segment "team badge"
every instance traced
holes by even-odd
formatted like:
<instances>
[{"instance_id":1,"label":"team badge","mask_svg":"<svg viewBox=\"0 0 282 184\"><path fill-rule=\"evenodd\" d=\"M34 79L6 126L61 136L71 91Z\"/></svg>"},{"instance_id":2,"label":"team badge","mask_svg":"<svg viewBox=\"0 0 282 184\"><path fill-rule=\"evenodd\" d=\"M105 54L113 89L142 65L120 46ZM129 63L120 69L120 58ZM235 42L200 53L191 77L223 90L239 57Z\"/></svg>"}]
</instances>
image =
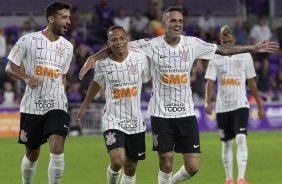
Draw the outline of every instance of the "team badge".
<instances>
[{"instance_id":1,"label":"team badge","mask_svg":"<svg viewBox=\"0 0 282 184\"><path fill-rule=\"evenodd\" d=\"M128 70L131 75L136 75L138 72L138 64L136 63L131 63L127 65Z\"/></svg>"},{"instance_id":2,"label":"team badge","mask_svg":"<svg viewBox=\"0 0 282 184\"><path fill-rule=\"evenodd\" d=\"M57 47L56 52L57 55L62 58L63 56L64 58L65 48L63 48L60 46L61 47Z\"/></svg>"},{"instance_id":3,"label":"team badge","mask_svg":"<svg viewBox=\"0 0 282 184\"><path fill-rule=\"evenodd\" d=\"M224 139L225 136L224 131L223 129L218 129L219 137L222 139Z\"/></svg>"},{"instance_id":4,"label":"team badge","mask_svg":"<svg viewBox=\"0 0 282 184\"><path fill-rule=\"evenodd\" d=\"M189 60L189 51L188 50L184 50L181 52L180 50L180 57L181 61L186 62L190 61Z\"/></svg>"},{"instance_id":5,"label":"team badge","mask_svg":"<svg viewBox=\"0 0 282 184\"><path fill-rule=\"evenodd\" d=\"M113 133L109 132L108 135L104 136L106 137L106 145L111 145L115 143L116 142L115 133Z\"/></svg>"},{"instance_id":6,"label":"team badge","mask_svg":"<svg viewBox=\"0 0 282 184\"><path fill-rule=\"evenodd\" d=\"M242 67L242 61L240 60L236 60L234 61L234 65L237 69L238 68Z\"/></svg>"},{"instance_id":7,"label":"team badge","mask_svg":"<svg viewBox=\"0 0 282 184\"><path fill-rule=\"evenodd\" d=\"M23 129L19 132L22 132L20 134L20 138L22 142L27 142L27 134Z\"/></svg>"},{"instance_id":8,"label":"team badge","mask_svg":"<svg viewBox=\"0 0 282 184\"><path fill-rule=\"evenodd\" d=\"M153 134L153 143L154 147L157 147L158 145L158 135L157 134Z\"/></svg>"}]
</instances>

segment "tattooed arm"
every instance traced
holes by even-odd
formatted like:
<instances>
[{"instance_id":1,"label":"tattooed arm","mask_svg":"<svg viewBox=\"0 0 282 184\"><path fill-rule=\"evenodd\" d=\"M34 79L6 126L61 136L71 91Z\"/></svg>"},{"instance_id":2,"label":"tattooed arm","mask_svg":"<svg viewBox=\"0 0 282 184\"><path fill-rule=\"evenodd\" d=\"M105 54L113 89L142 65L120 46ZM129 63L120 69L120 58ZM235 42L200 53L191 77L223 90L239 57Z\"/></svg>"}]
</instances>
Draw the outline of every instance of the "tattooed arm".
<instances>
[{"instance_id":1,"label":"tattooed arm","mask_svg":"<svg viewBox=\"0 0 282 184\"><path fill-rule=\"evenodd\" d=\"M267 52L272 53L278 49L278 46L276 42L271 42L268 40L263 40L254 45L245 45L239 46L241 45L226 45L228 44L222 45L217 45L216 54L225 55L232 55L241 53L252 52Z\"/></svg>"},{"instance_id":2,"label":"tattooed arm","mask_svg":"<svg viewBox=\"0 0 282 184\"><path fill-rule=\"evenodd\" d=\"M106 48L101 50L97 53L96 54L89 57L83 66L79 73L79 79L82 80L85 74L92 68L92 69L95 68L96 61L102 59L103 59L110 56L112 53L112 51L110 47L108 47Z\"/></svg>"}]
</instances>

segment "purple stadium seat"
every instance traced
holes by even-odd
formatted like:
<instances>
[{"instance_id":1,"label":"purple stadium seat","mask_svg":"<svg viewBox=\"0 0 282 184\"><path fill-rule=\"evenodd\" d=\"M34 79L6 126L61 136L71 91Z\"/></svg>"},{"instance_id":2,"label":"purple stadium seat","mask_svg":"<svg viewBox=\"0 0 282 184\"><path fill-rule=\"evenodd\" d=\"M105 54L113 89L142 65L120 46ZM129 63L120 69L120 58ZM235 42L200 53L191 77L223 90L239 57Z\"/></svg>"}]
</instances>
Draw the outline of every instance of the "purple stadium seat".
<instances>
[{"instance_id":1,"label":"purple stadium seat","mask_svg":"<svg viewBox=\"0 0 282 184\"><path fill-rule=\"evenodd\" d=\"M10 26L5 28L6 35L7 37L10 33L14 33L16 37L17 40L20 36L20 26Z\"/></svg>"},{"instance_id":2,"label":"purple stadium seat","mask_svg":"<svg viewBox=\"0 0 282 184\"><path fill-rule=\"evenodd\" d=\"M278 54L274 54L270 53L268 58L270 62L270 63L275 64L280 66L280 61L281 59L279 55Z\"/></svg>"},{"instance_id":3,"label":"purple stadium seat","mask_svg":"<svg viewBox=\"0 0 282 184\"><path fill-rule=\"evenodd\" d=\"M93 52L95 53L99 52L102 48L102 45L98 44L94 44L92 47Z\"/></svg>"}]
</instances>

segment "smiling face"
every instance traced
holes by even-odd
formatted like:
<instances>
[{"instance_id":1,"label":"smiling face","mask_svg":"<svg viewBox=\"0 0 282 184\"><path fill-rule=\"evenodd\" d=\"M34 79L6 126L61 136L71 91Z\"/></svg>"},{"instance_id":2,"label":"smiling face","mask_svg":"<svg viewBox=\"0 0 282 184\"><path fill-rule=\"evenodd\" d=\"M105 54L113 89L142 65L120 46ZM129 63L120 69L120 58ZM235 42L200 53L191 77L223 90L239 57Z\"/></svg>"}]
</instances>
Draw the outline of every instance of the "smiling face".
<instances>
[{"instance_id":1,"label":"smiling face","mask_svg":"<svg viewBox=\"0 0 282 184\"><path fill-rule=\"evenodd\" d=\"M116 28L118 29L114 29L108 32L108 46L112 48L111 49L114 55L120 55L127 54L128 52L128 48L127 48L129 40L127 35L125 31L121 28Z\"/></svg>"},{"instance_id":2,"label":"smiling face","mask_svg":"<svg viewBox=\"0 0 282 184\"><path fill-rule=\"evenodd\" d=\"M56 15L54 16L49 16L48 18L49 22L52 26L52 32L56 35L61 36L65 34L70 24L70 11L67 9L61 9L63 10L58 10Z\"/></svg>"},{"instance_id":3,"label":"smiling face","mask_svg":"<svg viewBox=\"0 0 282 184\"><path fill-rule=\"evenodd\" d=\"M183 30L183 16L181 12L177 11L172 11L164 13L163 17L163 21L162 23L165 29L165 37L168 39L173 39L179 40L180 38L180 36Z\"/></svg>"}]
</instances>

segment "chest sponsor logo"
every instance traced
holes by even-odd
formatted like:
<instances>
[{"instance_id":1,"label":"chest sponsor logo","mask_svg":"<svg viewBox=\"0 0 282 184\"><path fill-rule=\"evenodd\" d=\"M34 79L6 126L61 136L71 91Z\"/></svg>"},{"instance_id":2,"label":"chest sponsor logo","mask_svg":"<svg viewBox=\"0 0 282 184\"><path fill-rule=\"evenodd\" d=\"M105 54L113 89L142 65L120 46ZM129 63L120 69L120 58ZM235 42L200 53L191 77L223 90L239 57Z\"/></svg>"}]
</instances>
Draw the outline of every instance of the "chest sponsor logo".
<instances>
[{"instance_id":1,"label":"chest sponsor logo","mask_svg":"<svg viewBox=\"0 0 282 184\"><path fill-rule=\"evenodd\" d=\"M134 87L129 87L117 88L113 88L112 90L114 100L115 99L125 98L129 98L137 96L137 86L132 86Z\"/></svg>"},{"instance_id":2,"label":"chest sponsor logo","mask_svg":"<svg viewBox=\"0 0 282 184\"><path fill-rule=\"evenodd\" d=\"M55 100L53 99L48 99L36 98L34 102L36 110L37 109L49 109L54 108L54 104Z\"/></svg>"},{"instance_id":3,"label":"chest sponsor logo","mask_svg":"<svg viewBox=\"0 0 282 184\"><path fill-rule=\"evenodd\" d=\"M119 122L118 123L119 127L120 126L125 130L131 131L136 129L137 127L137 119L133 119L131 120L122 120Z\"/></svg>"},{"instance_id":4,"label":"chest sponsor logo","mask_svg":"<svg viewBox=\"0 0 282 184\"><path fill-rule=\"evenodd\" d=\"M239 86L241 83L239 78L223 78L221 81L221 85L226 86L226 85L233 86Z\"/></svg>"},{"instance_id":5,"label":"chest sponsor logo","mask_svg":"<svg viewBox=\"0 0 282 184\"><path fill-rule=\"evenodd\" d=\"M47 67L43 67L43 66L36 65L35 68L35 74L38 76L50 77L51 78L57 79L59 75L59 71L60 73L59 69L55 69Z\"/></svg>"},{"instance_id":6,"label":"chest sponsor logo","mask_svg":"<svg viewBox=\"0 0 282 184\"><path fill-rule=\"evenodd\" d=\"M167 84L187 84L188 80L188 78L187 74L161 74L161 79L162 83Z\"/></svg>"},{"instance_id":7,"label":"chest sponsor logo","mask_svg":"<svg viewBox=\"0 0 282 184\"><path fill-rule=\"evenodd\" d=\"M165 112L172 113L181 113L185 112L186 108L185 109L185 104L183 103L176 103L168 102L164 102L164 108Z\"/></svg>"}]
</instances>

